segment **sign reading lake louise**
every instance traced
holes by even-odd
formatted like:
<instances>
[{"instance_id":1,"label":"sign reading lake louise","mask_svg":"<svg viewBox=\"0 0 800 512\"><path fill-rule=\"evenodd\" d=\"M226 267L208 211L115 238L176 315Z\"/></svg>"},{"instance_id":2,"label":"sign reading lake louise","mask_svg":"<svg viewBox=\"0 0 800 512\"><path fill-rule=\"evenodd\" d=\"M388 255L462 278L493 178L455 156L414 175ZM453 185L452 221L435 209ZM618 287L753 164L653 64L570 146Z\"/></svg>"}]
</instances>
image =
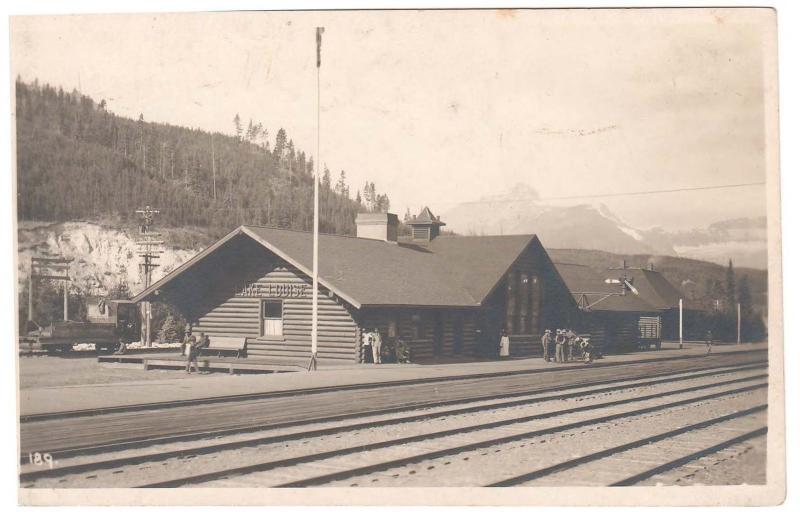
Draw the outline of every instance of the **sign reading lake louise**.
<instances>
[{"instance_id":1,"label":"sign reading lake louise","mask_svg":"<svg viewBox=\"0 0 800 512\"><path fill-rule=\"evenodd\" d=\"M248 283L235 292L236 297L265 297L288 298L298 298L303 297L308 286L304 284L278 283Z\"/></svg>"}]
</instances>

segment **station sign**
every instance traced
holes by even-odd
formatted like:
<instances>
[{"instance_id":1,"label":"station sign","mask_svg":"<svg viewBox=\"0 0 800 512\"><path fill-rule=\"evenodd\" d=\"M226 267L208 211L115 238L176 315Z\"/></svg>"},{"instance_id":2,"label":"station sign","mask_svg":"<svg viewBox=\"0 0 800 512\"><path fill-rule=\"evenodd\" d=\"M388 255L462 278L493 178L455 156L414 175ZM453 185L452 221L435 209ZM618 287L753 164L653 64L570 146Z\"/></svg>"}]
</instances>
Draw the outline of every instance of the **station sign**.
<instances>
[{"instance_id":1,"label":"station sign","mask_svg":"<svg viewBox=\"0 0 800 512\"><path fill-rule=\"evenodd\" d=\"M304 296L308 286L304 284L290 283L248 283L235 292L235 296L240 297L254 297L277 298L300 298Z\"/></svg>"}]
</instances>

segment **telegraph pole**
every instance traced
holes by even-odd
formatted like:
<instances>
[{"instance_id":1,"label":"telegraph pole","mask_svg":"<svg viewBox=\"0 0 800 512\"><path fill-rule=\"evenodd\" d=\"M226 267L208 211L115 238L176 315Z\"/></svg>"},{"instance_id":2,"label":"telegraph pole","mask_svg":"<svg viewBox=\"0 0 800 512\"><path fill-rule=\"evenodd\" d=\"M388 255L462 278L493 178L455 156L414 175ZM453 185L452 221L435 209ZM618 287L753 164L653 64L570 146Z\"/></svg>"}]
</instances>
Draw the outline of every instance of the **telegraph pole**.
<instances>
[{"instance_id":1,"label":"telegraph pole","mask_svg":"<svg viewBox=\"0 0 800 512\"><path fill-rule=\"evenodd\" d=\"M147 206L136 211L142 218L136 243L139 247L137 252L142 260L139 266L143 276L145 290L152 284L152 270L160 265L153 262L161 257L163 243L162 234L151 229L154 221L154 216L161 212ZM141 331L141 340L148 348L152 342L151 327L152 313L150 301L141 303L141 315L144 321L144 327Z\"/></svg>"},{"instance_id":2,"label":"telegraph pole","mask_svg":"<svg viewBox=\"0 0 800 512\"><path fill-rule=\"evenodd\" d=\"M69 312L68 307L68 303L69 283L71 279L69 276L69 263L73 260L61 257L31 257L31 270L29 278L28 317L28 321L34 321L33 283L35 279L39 279L63 281L63 321L68 321Z\"/></svg>"},{"instance_id":3,"label":"telegraph pole","mask_svg":"<svg viewBox=\"0 0 800 512\"><path fill-rule=\"evenodd\" d=\"M741 344L741 303L737 303L737 344Z\"/></svg>"},{"instance_id":4,"label":"telegraph pole","mask_svg":"<svg viewBox=\"0 0 800 512\"><path fill-rule=\"evenodd\" d=\"M683 349L683 300L681 297L679 300L679 349Z\"/></svg>"}]
</instances>

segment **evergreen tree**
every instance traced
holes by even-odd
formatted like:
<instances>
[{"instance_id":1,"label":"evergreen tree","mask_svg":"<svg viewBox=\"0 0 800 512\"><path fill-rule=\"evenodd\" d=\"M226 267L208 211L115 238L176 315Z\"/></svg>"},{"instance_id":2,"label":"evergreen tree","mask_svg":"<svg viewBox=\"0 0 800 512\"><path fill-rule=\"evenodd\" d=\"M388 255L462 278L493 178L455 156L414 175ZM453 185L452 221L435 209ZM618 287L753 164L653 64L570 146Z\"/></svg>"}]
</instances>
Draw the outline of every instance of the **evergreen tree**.
<instances>
[{"instance_id":1,"label":"evergreen tree","mask_svg":"<svg viewBox=\"0 0 800 512\"><path fill-rule=\"evenodd\" d=\"M236 140L241 141L242 131L242 126L240 117L238 113L237 112L233 120L235 131Z\"/></svg>"},{"instance_id":2,"label":"evergreen tree","mask_svg":"<svg viewBox=\"0 0 800 512\"><path fill-rule=\"evenodd\" d=\"M335 192L340 195L345 195L346 184L345 171L341 169L339 178L335 186Z\"/></svg>"},{"instance_id":3,"label":"evergreen tree","mask_svg":"<svg viewBox=\"0 0 800 512\"><path fill-rule=\"evenodd\" d=\"M248 142L252 142L254 138L254 127L252 119L253 118L249 119L248 125L245 134L246 132L246 139Z\"/></svg>"},{"instance_id":4,"label":"evergreen tree","mask_svg":"<svg viewBox=\"0 0 800 512\"><path fill-rule=\"evenodd\" d=\"M287 136L285 131L282 127L277 132L275 144L273 150L273 155L280 161L284 158L285 154L286 147L287 141Z\"/></svg>"},{"instance_id":5,"label":"evergreen tree","mask_svg":"<svg viewBox=\"0 0 800 512\"><path fill-rule=\"evenodd\" d=\"M753 308L752 297L748 277L746 276L741 276L738 282L738 301L740 305L742 316L751 316L753 312Z\"/></svg>"},{"instance_id":6,"label":"evergreen tree","mask_svg":"<svg viewBox=\"0 0 800 512\"><path fill-rule=\"evenodd\" d=\"M322 190L327 191L331 189L331 181L330 172L326 164L324 167L323 175L320 181L320 185Z\"/></svg>"},{"instance_id":7,"label":"evergreen tree","mask_svg":"<svg viewBox=\"0 0 800 512\"><path fill-rule=\"evenodd\" d=\"M729 314L735 314L736 306L736 290L735 275L731 259L729 259L728 267L726 271L726 286L725 290L726 310Z\"/></svg>"},{"instance_id":8,"label":"evergreen tree","mask_svg":"<svg viewBox=\"0 0 800 512\"><path fill-rule=\"evenodd\" d=\"M159 343L174 343L180 341L181 337L181 333L178 329L178 324L172 314L168 313L161 326L158 332L157 339Z\"/></svg>"}]
</instances>

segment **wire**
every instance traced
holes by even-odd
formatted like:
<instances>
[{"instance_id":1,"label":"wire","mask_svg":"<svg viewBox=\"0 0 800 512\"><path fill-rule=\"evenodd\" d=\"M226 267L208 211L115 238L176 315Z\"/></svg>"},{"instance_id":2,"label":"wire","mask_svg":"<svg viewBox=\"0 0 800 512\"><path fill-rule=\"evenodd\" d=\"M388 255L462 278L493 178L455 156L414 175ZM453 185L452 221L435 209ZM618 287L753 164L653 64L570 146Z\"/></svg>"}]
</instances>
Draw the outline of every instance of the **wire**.
<instances>
[{"instance_id":1,"label":"wire","mask_svg":"<svg viewBox=\"0 0 800 512\"><path fill-rule=\"evenodd\" d=\"M653 190L586 195L564 196L559 196L540 198L509 199L482 200L458 202L437 202L437 204L488 204L501 203L524 202L531 202L574 199L588 199L645 195L707 190L735 188L766 185L766 181L757 182L693 187Z\"/></svg>"}]
</instances>

